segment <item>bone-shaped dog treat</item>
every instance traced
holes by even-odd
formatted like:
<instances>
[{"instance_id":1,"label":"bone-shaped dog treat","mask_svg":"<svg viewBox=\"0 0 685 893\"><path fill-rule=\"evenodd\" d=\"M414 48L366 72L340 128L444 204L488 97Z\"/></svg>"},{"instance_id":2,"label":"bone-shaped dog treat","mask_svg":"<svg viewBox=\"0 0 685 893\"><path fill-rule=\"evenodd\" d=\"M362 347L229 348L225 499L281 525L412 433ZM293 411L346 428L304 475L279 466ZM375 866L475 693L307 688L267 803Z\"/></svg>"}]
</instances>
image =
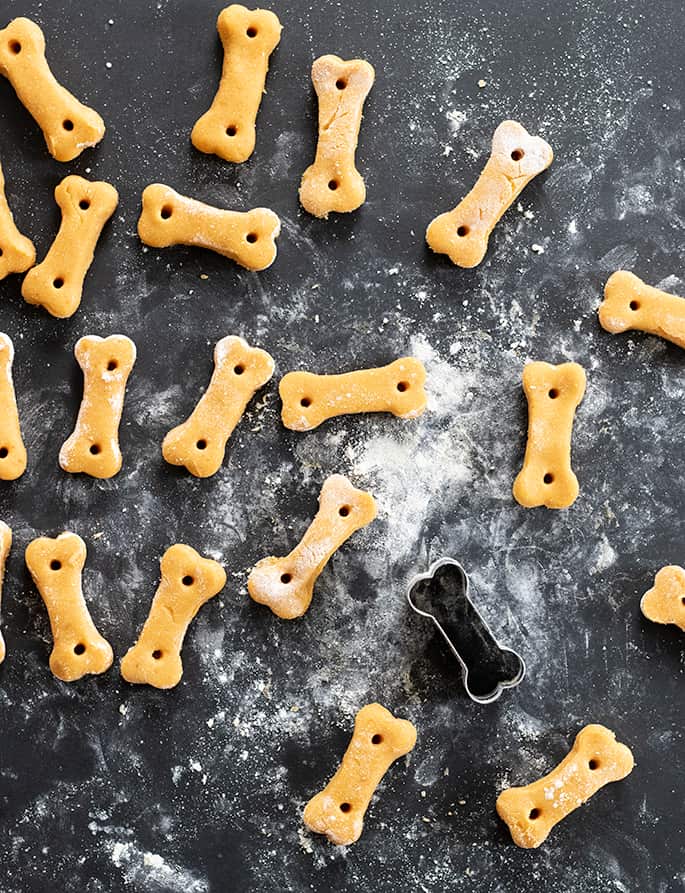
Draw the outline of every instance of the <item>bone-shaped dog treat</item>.
<instances>
[{"instance_id":1,"label":"bone-shaped dog treat","mask_svg":"<svg viewBox=\"0 0 685 893\"><path fill-rule=\"evenodd\" d=\"M335 845L349 845L358 840L362 832L364 817L373 794L392 763L412 750L416 742L417 733L412 723L395 717L384 707L376 702L365 706L357 713L353 735L338 770L326 787L309 801L305 808L303 816L304 823L314 832L324 834Z\"/></svg>"},{"instance_id":2,"label":"bone-shaped dog treat","mask_svg":"<svg viewBox=\"0 0 685 893\"><path fill-rule=\"evenodd\" d=\"M0 480L15 480L24 473L27 463L27 454L23 442L21 434L15 393L12 376L12 366L14 358L14 348L11 339L5 333L0 333Z\"/></svg>"},{"instance_id":3,"label":"bone-shaped dog treat","mask_svg":"<svg viewBox=\"0 0 685 893\"><path fill-rule=\"evenodd\" d=\"M662 624L674 624L685 632L685 568L673 565L660 569L656 575L653 588L647 591L641 599L641 611L646 618L654 622Z\"/></svg>"},{"instance_id":4,"label":"bone-shaped dog treat","mask_svg":"<svg viewBox=\"0 0 685 893\"><path fill-rule=\"evenodd\" d=\"M374 82L375 70L367 61L358 59L346 61L335 55L325 55L313 61L312 80L318 99L318 141L314 163L304 172L299 192L301 204L309 213L317 217L326 218L330 212L351 212L362 205L366 197L365 182L355 166L355 156L364 102Z\"/></svg>"},{"instance_id":5,"label":"bone-shaped dog treat","mask_svg":"<svg viewBox=\"0 0 685 893\"><path fill-rule=\"evenodd\" d=\"M281 619L294 619L304 614L311 603L315 582L333 553L357 530L369 524L376 516L376 505L371 493L356 489L343 475L333 475L324 482L319 498L319 510L299 544L285 557L268 557L259 561L248 578L248 592L254 601L266 605Z\"/></svg>"},{"instance_id":6,"label":"bone-shaped dog treat","mask_svg":"<svg viewBox=\"0 0 685 893\"><path fill-rule=\"evenodd\" d=\"M523 386L527 398L529 415L527 444L523 466L513 485L513 496L524 507L545 506L549 508L565 508L571 505L578 496L579 488L577 479L571 468L571 437L575 410L581 401L585 392L586 378L583 368L575 363L566 363L556 366L543 362L534 362L526 365L523 372Z\"/></svg>"},{"instance_id":7,"label":"bone-shaped dog treat","mask_svg":"<svg viewBox=\"0 0 685 893\"><path fill-rule=\"evenodd\" d=\"M106 338L91 335L82 337L76 344L74 354L84 374L83 396L74 431L62 446L59 456L59 463L62 469L72 473L83 472L97 478L110 478L121 469L122 457L118 440L119 425L122 413L126 384L136 358L136 348L134 343L125 335L112 335Z\"/></svg>"},{"instance_id":8,"label":"bone-shaped dog treat","mask_svg":"<svg viewBox=\"0 0 685 893\"><path fill-rule=\"evenodd\" d=\"M1 596L7 559L12 545L12 532L8 525L0 520L0 598ZM4 661L6 654L6 648L4 638L0 630L0 664Z\"/></svg>"},{"instance_id":9,"label":"bone-shaped dog treat","mask_svg":"<svg viewBox=\"0 0 685 893\"><path fill-rule=\"evenodd\" d=\"M271 378L274 368L273 358L265 351L252 347L242 338L228 335L216 344L214 352L215 368L209 386L189 418L166 435L162 447L163 456L169 464L185 466L196 477L207 477L213 475L220 467L223 460L227 441L240 419L254 393Z\"/></svg>"},{"instance_id":10,"label":"bone-shaped dog treat","mask_svg":"<svg viewBox=\"0 0 685 893\"><path fill-rule=\"evenodd\" d=\"M87 674L99 674L104 672L112 665L113 655L111 646L98 632L91 618L83 596L81 574L86 558L86 546L82 538L71 532L63 532L56 538L41 537L32 541L26 548L25 557L26 564L45 604L48 612L54 643L49 662L52 673L64 682L71 682Z\"/></svg>"},{"instance_id":11,"label":"bone-shaped dog treat","mask_svg":"<svg viewBox=\"0 0 685 893\"><path fill-rule=\"evenodd\" d=\"M624 778L632 771L634 764L632 753L627 746L617 742L613 732L599 724L590 724L580 731L570 752L555 769L537 781L526 786L506 789L498 797L496 807L499 816L508 826L515 844L523 848L537 848L546 839L553 827L607 784Z\"/></svg>"},{"instance_id":12,"label":"bone-shaped dog treat","mask_svg":"<svg viewBox=\"0 0 685 893\"><path fill-rule=\"evenodd\" d=\"M62 212L62 218L59 230L44 260L28 272L22 284L21 294L28 303L42 306L52 315L59 318L65 318L73 315L80 305L85 277L92 262L96 245L105 224L113 214L118 202L118 194L115 188L106 182L92 182L75 175L69 175L55 188L55 199Z\"/></svg>"},{"instance_id":13,"label":"bone-shaped dog treat","mask_svg":"<svg viewBox=\"0 0 685 893\"><path fill-rule=\"evenodd\" d=\"M142 212L138 222L138 232L141 240L152 247L161 248L179 244L206 248L229 258L248 270L259 271L271 266L276 256L276 239L280 232L280 220L274 212L266 208L256 208L246 212L219 209L179 194L164 184L153 184L145 188L142 197Z\"/></svg>"},{"instance_id":14,"label":"bone-shaped dog treat","mask_svg":"<svg viewBox=\"0 0 685 893\"><path fill-rule=\"evenodd\" d=\"M165 552L160 562L161 580L148 615L136 644L130 649L121 661L121 674L128 683L148 684L164 690L178 685L183 673L181 650L188 626L204 603L221 591L226 581L226 573L219 563L202 556L189 546L176 543Z\"/></svg>"},{"instance_id":15,"label":"bone-shaped dog treat","mask_svg":"<svg viewBox=\"0 0 685 893\"><path fill-rule=\"evenodd\" d=\"M29 239L20 233L15 223L5 195L5 183L3 171L0 164L0 280L13 273L23 273L35 263L35 247Z\"/></svg>"},{"instance_id":16,"label":"bone-shaped dog treat","mask_svg":"<svg viewBox=\"0 0 685 893\"><path fill-rule=\"evenodd\" d=\"M662 337L685 349L685 298L670 294L648 285L632 273L621 270L612 274L605 285L604 300L599 308L599 320L604 329L614 334L632 330L638 330Z\"/></svg>"},{"instance_id":17,"label":"bone-shaped dog treat","mask_svg":"<svg viewBox=\"0 0 685 893\"><path fill-rule=\"evenodd\" d=\"M315 428L326 420L340 415L371 412L389 412L398 417L408 419L420 416L426 408L426 394L424 388L426 373L423 364L415 357L403 357L386 366L331 375L319 375L304 371L290 372L283 377L279 385L279 391L282 401L282 421L285 427L297 431L306 431Z\"/></svg>"},{"instance_id":18,"label":"bone-shaped dog treat","mask_svg":"<svg viewBox=\"0 0 685 893\"><path fill-rule=\"evenodd\" d=\"M222 10L217 21L217 28L224 48L224 59L220 86L209 110L195 123L190 140L198 150L210 154L215 154L227 161L242 162L249 158L255 147L255 123L265 85L270 55L279 42L282 27L275 13L265 10L249 10L240 4L234 4Z\"/></svg>"},{"instance_id":19,"label":"bone-shaped dog treat","mask_svg":"<svg viewBox=\"0 0 685 893\"><path fill-rule=\"evenodd\" d=\"M104 137L105 125L99 114L81 103L67 90L57 82L49 67L45 57L45 38L39 26L29 19L17 17L0 34L0 73L10 81L19 99L42 130L49 152L56 160L64 162L73 160L86 148L96 145Z\"/></svg>"},{"instance_id":20,"label":"bone-shaped dog treat","mask_svg":"<svg viewBox=\"0 0 685 893\"><path fill-rule=\"evenodd\" d=\"M529 182L553 162L553 150L542 138L531 136L518 122L506 120L498 126L493 137L491 155L471 192L451 211L441 214L430 223L426 232L426 241L434 252L447 255L454 264L466 268L475 267L482 261L487 251L489 236L499 220Z\"/></svg>"}]
</instances>

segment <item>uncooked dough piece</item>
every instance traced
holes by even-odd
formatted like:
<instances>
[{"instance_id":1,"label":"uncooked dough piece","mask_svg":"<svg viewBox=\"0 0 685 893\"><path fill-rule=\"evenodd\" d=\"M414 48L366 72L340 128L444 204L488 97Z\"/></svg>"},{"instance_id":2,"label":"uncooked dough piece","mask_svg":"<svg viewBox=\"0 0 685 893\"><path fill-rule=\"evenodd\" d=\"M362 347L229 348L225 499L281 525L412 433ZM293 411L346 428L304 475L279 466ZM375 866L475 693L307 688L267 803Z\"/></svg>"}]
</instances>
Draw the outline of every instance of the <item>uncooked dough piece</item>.
<instances>
[{"instance_id":1,"label":"uncooked dough piece","mask_svg":"<svg viewBox=\"0 0 685 893\"><path fill-rule=\"evenodd\" d=\"M5 183L3 171L0 164L0 281L10 274L26 272L35 262L36 253L33 243L19 231L15 223L5 195Z\"/></svg>"},{"instance_id":2,"label":"uncooked dough piece","mask_svg":"<svg viewBox=\"0 0 685 893\"><path fill-rule=\"evenodd\" d=\"M0 520L0 598L1 598L7 559L12 545L12 532L8 525L4 522ZM0 630L0 664L4 661L6 654L6 648L4 638Z\"/></svg>"},{"instance_id":3,"label":"uncooked dough piece","mask_svg":"<svg viewBox=\"0 0 685 893\"><path fill-rule=\"evenodd\" d=\"M654 622L662 624L674 624L685 632L685 569L674 564L660 569L656 575L653 588L647 591L641 599L641 611L646 618Z\"/></svg>"},{"instance_id":4,"label":"uncooked dough piece","mask_svg":"<svg viewBox=\"0 0 685 893\"><path fill-rule=\"evenodd\" d=\"M12 375L12 368L14 357L14 348L11 339L4 333L0 333L0 480L14 480L20 477L26 469L27 463L27 455L21 434L16 398Z\"/></svg>"},{"instance_id":5,"label":"uncooked dough piece","mask_svg":"<svg viewBox=\"0 0 685 893\"><path fill-rule=\"evenodd\" d=\"M620 333L630 330L637 330L662 337L685 349L685 298L673 295L648 285L631 272L621 270L612 274L605 285L604 299L599 309L599 319L603 328L612 333Z\"/></svg>"}]
</instances>

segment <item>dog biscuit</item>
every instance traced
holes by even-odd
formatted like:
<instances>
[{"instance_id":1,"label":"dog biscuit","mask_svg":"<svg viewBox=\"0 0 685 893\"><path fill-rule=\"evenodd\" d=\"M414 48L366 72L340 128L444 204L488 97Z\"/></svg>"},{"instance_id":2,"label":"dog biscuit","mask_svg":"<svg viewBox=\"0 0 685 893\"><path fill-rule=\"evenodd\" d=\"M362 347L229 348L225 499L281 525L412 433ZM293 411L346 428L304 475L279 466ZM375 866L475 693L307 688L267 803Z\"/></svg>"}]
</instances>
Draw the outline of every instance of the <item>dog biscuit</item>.
<instances>
[{"instance_id":1,"label":"dog biscuit","mask_svg":"<svg viewBox=\"0 0 685 893\"><path fill-rule=\"evenodd\" d=\"M191 140L196 149L205 153L214 154L229 162L243 162L251 156L255 146L255 131L256 119L265 87L270 55L279 43L282 26L277 16L272 12L260 9L250 10L239 4L233 4L222 10L217 21L217 27L224 51L223 68L219 87L210 108L196 123L192 131Z\"/></svg>"},{"instance_id":2,"label":"dog biscuit","mask_svg":"<svg viewBox=\"0 0 685 893\"><path fill-rule=\"evenodd\" d=\"M523 386L528 403L528 437L523 466L513 485L513 495L521 505L529 508L543 505L549 508L565 508L571 505L578 496L579 488L577 479L571 468L571 439L575 411L585 393L586 379L584 369L576 363L566 363L556 366L543 362L534 362L526 365L523 372Z\"/></svg>"},{"instance_id":3,"label":"dog biscuit","mask_svg":"<svg viewBox=\"0 0 685 893\"><path fill-rule=\"evenodd\" d=\"M647 591L641 599L641 611L646 618L654 622L662 624L674 624L685 632L685 569L674 565L661 568L656 575L653 588Z\"/></svg>"},{"instance_id":4,"label":"dog biscuit","mask_svg":"<svg viewBox=\"0 0 685 893\"><path fill-rule=\"evenodd\" d=\"M82 538L71 532L64 532L55 538L41 537L32 541L26 548L25 557L26 565L45 604L48 612L54 643L49 662L52 673L61 680L67 682L75 681L87 674L101 674L109 668L114 660L111 646L98 632L91 618L83 596L81 576L86 558L86 546Z\"/></svg>"},{"instance_id":5,"label":"dog biscuit","mask_svg":"<svg viewBox=\"0 0 685 893\"><path fill-rule=\"evenodd\" d=\"M685 349L685 298L670 294L648 285L632 273L621 270L612 274L605 285L604 299L599 309L599 320L604 329L614 334L632 330L637 330L661 337Z\"/></svg>"},{"instance_id":6,"label":"dog biscuit","mask_svg":"<svg viewBox=\"0 0 685 893\"><path fill-rule=\"evenodd\" d=\"M105 223L109 220L118 204L118 194L115 188L106 182L93 182L75 175L69 175L55 188L55 199L61 210L62 218L59 230L44 260L29 271L23 281L21 294L28 303L44 307L51 315L60 318L70 317L75 313L81 302L84 280L93 260L95 248Z\"/></svg>"},{"instance_id":7,"label":"dog biscuit","mask_svg":"<svg viewBox=\"0 0 685 893\"><path fill-rule=\"evenodd\" d=\"M365 706L357 713L353 735L338 770L326 787L309 801L305 808L303 818L305 825L314 832L324 834L335 845L349 845L357 841L362 833L364 817L373 794L392 763L412 750L416 742L417 732L412 723L395 717L384 707L376 702Z\"/></svg>"},{"instance_id":8,"label":"dog biscuit","mask_svg":"<svg viewBox=\"0 0 685 893\"><path fill-rule=\"evenodd\" d=\"M203 557L188 545L176 544L165 551L160 563L161 579L148 616L136 643L121 660L121 674L128 683L147 684L164 690L178 685L183 673L181 650L188 626L204 603L221 591L226 582L226 573L218 562Z\"/></svg>"},{"instance_id":9,"label":"dog biscuit","mask_svg":"<svg viewBox=\"0 0 685 893\"><path fill-rule=\"evenodd\" d=\"M195 477L207 477L212 475L220 468L224 458L226 443L242 416L248 403L258 389L268 382L273 374L274 364L273 358L265 351L252 347L242 338L228 335L216 344L214 352L215 367L209 386L190 416L185 422L171 430L164 439L162 451L165 460L170 464L185 466Z\"/></svg>"},{"instance_id":10,"label":"dog biscuit","mask_svg":"<svg viewBox=\"0 0 685 893\"><path fill-rule=\"evenodd\" d=\"M7 559L12 545L12 531L6 523L0 521L0 598L1 598ZM6 654L6 646L1 630L0 632L0 664L4 661Z\"/></svg>"},{"instance_id":11,"label":"dog biscuit","mask_svg":"<svg viewBox=\"0 0 685 893\"><path fill-rule=\"evenodd\" d=\"M346 414L377 412L389 412L398 417L408 419L420 416L425 410L427 397L424 388L426 373L423 365L417 358L405 357L397 360L387 366L332 375L319 375L304 371L289 372L283 377L278 387L282 402L282 421L285 427L297 431L306 431L315 428L327 419Z\"/></svg>"},{"instance_id":12,"label":"dog biscuit","mask_svg":"<svg viewBox=\"0 0 685 893\"><path fill-rule=\"evenodd\" d=\"M14 348L11 339L4 333L0 333L0 480L14 480L20 477L26 469L27 463L27 455L21 434L16 398L12 375L12 368L14 357Z\"/></svg>"},{"instance_id":13,"label":"dog biscuit","mask_svg":"<svg viewBox=\"0 0 685 893\"><path fill-rule=\"evenodd\" d=\"M626 745L617 742L613 732L599 724L589 724L580 731L570 752L555 769L537 781L526 786L506 789L498 796L496 807L499 816L507 824L515 844L523 848L536 848L542 844L556 824L584 803L606 784L623 779L632 771L634 764L632 753Z\"/></svg>"},{"instance_id":14,"label":"dog biscuit","mask_svg":"<svg viewBox=\"0 0 685 893\"><path fill-rule=\"evenodd\" d=\"M454 264L464 268L476 267L483 259L487 250L489 237L496 224L528 183L552 163L554 151L542 138L531 136L518 122L506 120L497 127L493 137L491 155L471 192L451 211L441 214L430 223L426 232L426 242L433 252L447 255Z\"/></svg>"},{"instance_id":15,"label":"dog biscuit","mask_svg":"<svg viewBox=\"0 0 685 893\"><path fill-rule=\"evenodd\" d=\"M45 55L45 38L40 26L26 18L16 18L0 34L0 73L9 80L19 99L42 130L48 150L57 161L66 162L73 160L86 148L96 145L104 137L105 125L99 114L81 103L67 90L57 82L48 65Z\"/></svg>"},{"instance_id":16,"label":"dog biscuit","mask_svg":"<svg viewBox=\"0 0 685 893\"><path fill-rule=\"evenodd\" d=\"M248 270L261 271L270 266L276 258L276 239L280 232L280 220L274 212L266 208L256 208L246 212L220 209L181 195L163 184L153 184L145 188L142 197L142 212L138 222L138 232L141 240L150 247L162 248L180 244L206 248L227 257Z\"/></svg>"},{"instance_id":17,"label":"dog biscuit","mask_svg":"<svg viewBox=\"0 0 685 893\"><path fill-rule=\"evenodd\" d=\"M126 384L136 358L136 348L134 343L125 335L112 335L106 338L90 335L82 337L76 344L74 354L84 376L83 396L74 431L62 446L59 456L59 464L63 470L72 473L83 472L97 478L109 478L118 473L123 462L118 439L119 426L122 413Z\"/></svg>"},{"instance_id":18,"label":"dog biscuit","mask_svg":"<svg viewBox=\"0 0 685 893\"><path fill-rule=\"evenodd\" d=\"M21 234L16 225L5 195L5 183L3 171L0 164L0 280L13 273L22 273L29 269L35 262L36 253L34 245L28 238Z\"/></svg>"},{"instance_id":19,"label":"dog biscuit","mask_svg":"<svg viewBox=\"0 0 685 893\"><path fill-rule=\"evenodd\" d=\"M315 60L312 66L312 80L318 101L318 140L314 163L304 172L299 192L301 205L313 216L326 219L330 212L352 212L365 202L366 192L364 180L354 164L364 102L374 82L375 72L370 63L360 59L346 61L335 55L325 55Z\"/></svg>"}]
</instances>

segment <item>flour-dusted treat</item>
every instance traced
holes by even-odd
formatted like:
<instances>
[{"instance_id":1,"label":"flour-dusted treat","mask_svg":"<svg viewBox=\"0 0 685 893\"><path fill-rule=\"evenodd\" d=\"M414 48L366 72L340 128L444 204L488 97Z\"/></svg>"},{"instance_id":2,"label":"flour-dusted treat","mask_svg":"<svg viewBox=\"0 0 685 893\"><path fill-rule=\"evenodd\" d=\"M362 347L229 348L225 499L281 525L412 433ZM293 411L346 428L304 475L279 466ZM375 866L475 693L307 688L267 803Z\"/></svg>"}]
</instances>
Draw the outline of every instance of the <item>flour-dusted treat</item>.
<instances>
[{"instance_id":1,"label":"flour-dusted treat","mask_svg":"<svg viewBox=\"0 0 685 893\"><path fill-rule=\"evenodd\" d=\"M0 281L10 274L26 272L35 262L36 253L33 243L19 231L16 225L5 194L5 183L3 170L0 164Z\"/></svg>"},{"instance_id":2,"label":"flour-dusted treat","mask_svg":"<svg viewBox=\"0 0 685 893\"><path fill-rule=\"evenodd\" d=\"M45 55L45 39L41 28L28 18L16 18L0 34L0 73L9 80L19 99L42 130L50 154L58 161L65 162L73 160L86 148L96 145L104 137L105 125L99 114L81 103L67 90L57 82L48 65Z\"/></svg>"},{"instance_id":3,"label":"flour-dusted treat","mask_svg":"<svg viewBox=\"0 0 685 893\"><path fill-rule=\"evenodd\" d=\"M606 784L623 779L632 771L634 764L633 755L627 746L617 742L614 732L599 724L589 724L580 731L570 752L555 769L537 781L525 786L505 789L498 797L496 807L499 816L508 826L515 844L523 848L536 848L542 844L555 825L584 803Z\"/></svg>"},{"instance_id":4,"label":"flour-dusted treat","mask_svg":"<svg viewBox=\"0 0 685 893\"><path fill-rule=\"evenodd\" d=\"M220 209L181 195L164 184L150 184L144 191L142 197L142 212L138 222L138 232L141 240L150 247L162 248L180 244L206 248L229 258L246 269L260 271L270 266L275 259L277 250L275 241L280 232L280 220L274 212L266 208L256 208L246 212Z\"/></svg>"},{"instance_id":5,"label":"flour-dusted treat","mask_svg":"<svg viewBox=\"0 0 685 893\"><path fill-rule=\"evenodd\" d=\"M279 42L282 26L277 16L272 12L260 9L250 10L240 4L233 4L222 10L217 21L217 27L224 51L224 59L220 85L209 110L196 122L191 135L192 144L202 152L216 155L229 162L242 162L249 158L255 147L256 119L265 87L270 55Z\"/></svg>"},{"instance_id":6,"label":"flour-dusted treat","mask_svg":"<svg viewBox=\"0 0 685 893\"><path fill-rule=\"evenodd\" d=\"M420 416L425 411L427 399L424 387L426 372L421 360L411 357L403 357L383 367L354 371L342 374L320 375L304 371L289 372L280 380L279 389L282 402L282 421L285 427L297 431L306 431L315 428L327 419L346 414L377 412L387 412L404 419L411 419Z\"/></svg>"},{"instance_id":7,"label":"flour-dusted treat","mask_svg":"<svg viewBox=\"0 0 685 893\"><path fill-rule=\"evenodd\" d=\"M72 473L83 472L97 478L108 478L118 473L122 464L122 457L119 445L119 428L123 407L126 384L136 358L136 346L130 339L123 335L112 335L106 338L91 335L82 337L76 344L74 354L83 372L84 380L83 396L74 431L62 446L59 455L59 464L63 470Z\"/></svg>"},{"instance_id":8,"label":"flour-dusted treat","mask_svg":"<svg viewBox=\"0 0 685 893\"><path fill-rule=\"evenodd\" d=\"M21 294L28 303L44 307L53 317L64 318L72 316L80 306L85 276L92 263L96 246L104 226L116 209L118 202L118 191L107 182L93 182L76 175L69 175L55 188L55 199L61 210L62 218L59 230L44 260L29 271L23 281Z\"/></svg>"},{"instance_id":9,"label":"flour-dusted treat","mask_svg":"<svg viewBox=\"0 0 685 893\"><path fill-rule=\"evenodd\" d=\"M599 308L599 320L604 329L614 334L632 330L637 330L662 337L685 349L685 298L668 293L648 285L631 272L621 270L612 274L605 285L604 300Z\"/></svg>"},{"instance_id":10,"label":"flour-dusted treat","mask_svg":"<svg viewBox=\"0 0 685 893\"><path fill-rule=\"evenodd\" d=\"M49 663L52 673L61 680L67 682L75 681L87 674L101 674L109 668L114 660L111 645L100 635L91 618L83 596L81 577L86 558L86 545L79 535L66 531L55 538L41 537L32 541L26 548L25 557L26 565L47 608L54 641Z\"/></svg>"},{"instance_id":11,"label":"flour-dusted treat","mask_svg":"<svg viewBox=\"0 0 685 893\"><path fill-rule=\"evenodd\" d=\"M330 212L352 212L363 204L366 197L365 182L354 164L364 102L374 82L375 72L371 64L360 59L346 61L335 55L325 55L315 60L312 66L312 80L318 99L318 141L314 163L304 172L299 192L301 204L311 214L320 218L327 218Z\"/></svg>"},{"instance_id":12,"label":"flour-dusted treat","mask_svg":"<svg viewBox=\"0 0 685 893\"><path fill-rule=\"evenodd\" d=\"M315 583L332 554L356 531L368 525L376 516L376 504L371 494L355 488L343 475L335 474L325 481L319 497L319 510L299 544L285 557L267 557L258 562L248 578L248 592L254 601L267 605L279 618L292 619L302 616L307 610L311 602Z\"/></svg>"},{"instance_id":13,"label":"flour-dusted treat","mask_svg":"<svg viewBox=\"0 0 685 893\"><path fill-rule=\"evenodd\" d=\"M685 569L679 566L673 565L660 569L656 575L653 588L647 591L642 598L640 606L643 614L647 619L660 624L674 624L685 632Z\"/></svg>"},{"instance_id":14,"label":"flour-dusted treat","mask_svg":"<svg viewBox=\"0 0 685 893\"><path fill-rule=\"evenodd\" d=\"M305 808L303 818L305 825L314 832L324 834L335 845L349 845L357 841L362 833L365 814L373 794L392 763L412 750L415 746L417 733L411 721L395 718L386 708L376 702L364 707L357 713L353 735L338 770L326 787L309 801Z\"/></svg>"},{"instance_id":15,"label":"flour-dusted treat","mask_svg":"<svg viewBox=\"0 0 685 893\"><path fill-rule=\"evenodd\" d=\"M7 560L12 544L12 532L9 526L4 522L0 520L0 599L1 599ZM6 646L1 630L0 632L0 664L4 661L6 654Z\"/></svg>"},{"instance_id":16,"label":"flour-dusted treat","mask_svg":"<svg viewBox=\"0 0 685 893\"><path fill-rule=\"evenodd\" d=\"M524 507L544 506L557 509L569 507L578 496L579 485L571 466L571 438L575 411L585 393L586 377L583 368L576 363L565 363L555 366L545 362L534 362L526 365L523 372L523 387L528 403L528 437L523 466L513 485L513 496Z\"/></svg>"},{"instance_id":17,"label":"flour-dusted treat","mask_svg":"<svg viewBox=\"0 0 685 893\"><path fill-rule=\"evenodd\" d=\"M185 422L169 431L163 441L162 454L169 464L185 466L196 477L208 477L217 472L223 461L227 441L238 423L254 393L271 379L274 369L274 359L265 351L251 346L241 337L227 335L216 344L214 352L215 368L209 385L190 416Z\"/></svg>"},{"instance_id":18,"label":"flour-dusted treat","mask_svg":"<svg viewBox=\"0 0 685 893\"><path fill-rule=\"evenodd\" d=\"M204 603L221 591L226 582L226 573L218 562L200 555L188 545L174 544L164 554L160 562L161 579L148 616L136 644L130 649L121 661L121 674L126 681L137 684L147 684L162 689L172 688L179 683L183 673L181 651L188 626Z\"/></svg>"},{"instance_id":19,"label":"flour-dusted treat","mask_svg":"<svg viewBox=\"0 0 685 893\"><path fill-rule=\"evenodd\" d=\"M22 439L12 373L12 368L14 357L14 348L11 339L4 333L0 333L0 480L15 480L23 474L27 465L27 453Z\"/></svg>"},{"instance_id":20,"label":"flour-dusted treat","mask_svg":"<svg viewBox=\"0 0 685 893\"><path fill-rule=\"evenodd\" d=\"M434 252L447 255L454 264L464 268L473 268L482 261L487 251L489 236L499 220L529 182L549 166L553 159L553 150L541 137L531 136L518 122L506 120L497 127L493 137L491 154L476 184L464 199L451 211L441 214L430 223L426 232L426 241Z\"/></svg>"}]
</instances>

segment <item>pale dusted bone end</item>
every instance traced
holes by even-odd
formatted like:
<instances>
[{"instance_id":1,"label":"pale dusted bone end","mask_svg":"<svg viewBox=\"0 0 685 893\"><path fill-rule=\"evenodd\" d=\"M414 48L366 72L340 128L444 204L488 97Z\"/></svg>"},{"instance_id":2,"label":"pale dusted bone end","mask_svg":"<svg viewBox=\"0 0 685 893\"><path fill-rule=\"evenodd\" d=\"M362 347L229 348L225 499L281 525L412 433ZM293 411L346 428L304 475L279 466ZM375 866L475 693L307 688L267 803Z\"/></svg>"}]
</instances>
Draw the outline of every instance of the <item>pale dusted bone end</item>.
<instances>
[{"instance_id":1,"label":"pale dusted bone end","mask_svg":"<svg viewBox=\"0 0 685 893\"><path fill-rule=\"evenodd\" d=\"M642 598L640 606L643 615L652 622L663 624L673 624L685 633L685 569L676 565L670 565L660 569L656 575L653 588L647 591Z\"/></svg>"},{"instance_id":2,"label":"pale dusted bone end","mask_svg":"<svg viewBox=\"0 0 685 893\"><path fill-rule=\"evenodd\" d=\"M17 228L5 194L5 183L3 171L0 164L0 280L11 274L22 273L29 269L35 263L36 253L32 241L22 234Z\"/></svg>"},{"instance_id":3,"label":"pale dusted bone end","mask_svg":"<svg viewBox=\"0 0 685 893\"><path fill-rule=\"evenodd\" d=\"M12 532L9 526L4 522L0 520L0 598L2 595L2 589L3 585L7 559L12 545ZM6 657L6 646L1 630L0 632L0 665Z\"/></svg>"},{"instance_id":4,"label":"pale dusted bone end","mask_svg":"<svg viewBox=\"0 0 685 893\"><path fill-rule=\"evenodd\" d=\"M0 480L10 481L18 479L25 471L27 466L27 452L22 438L12 374L12 369L14 358L14 347L9 335L0 332Z\"/></svg>"}]
</instances>

